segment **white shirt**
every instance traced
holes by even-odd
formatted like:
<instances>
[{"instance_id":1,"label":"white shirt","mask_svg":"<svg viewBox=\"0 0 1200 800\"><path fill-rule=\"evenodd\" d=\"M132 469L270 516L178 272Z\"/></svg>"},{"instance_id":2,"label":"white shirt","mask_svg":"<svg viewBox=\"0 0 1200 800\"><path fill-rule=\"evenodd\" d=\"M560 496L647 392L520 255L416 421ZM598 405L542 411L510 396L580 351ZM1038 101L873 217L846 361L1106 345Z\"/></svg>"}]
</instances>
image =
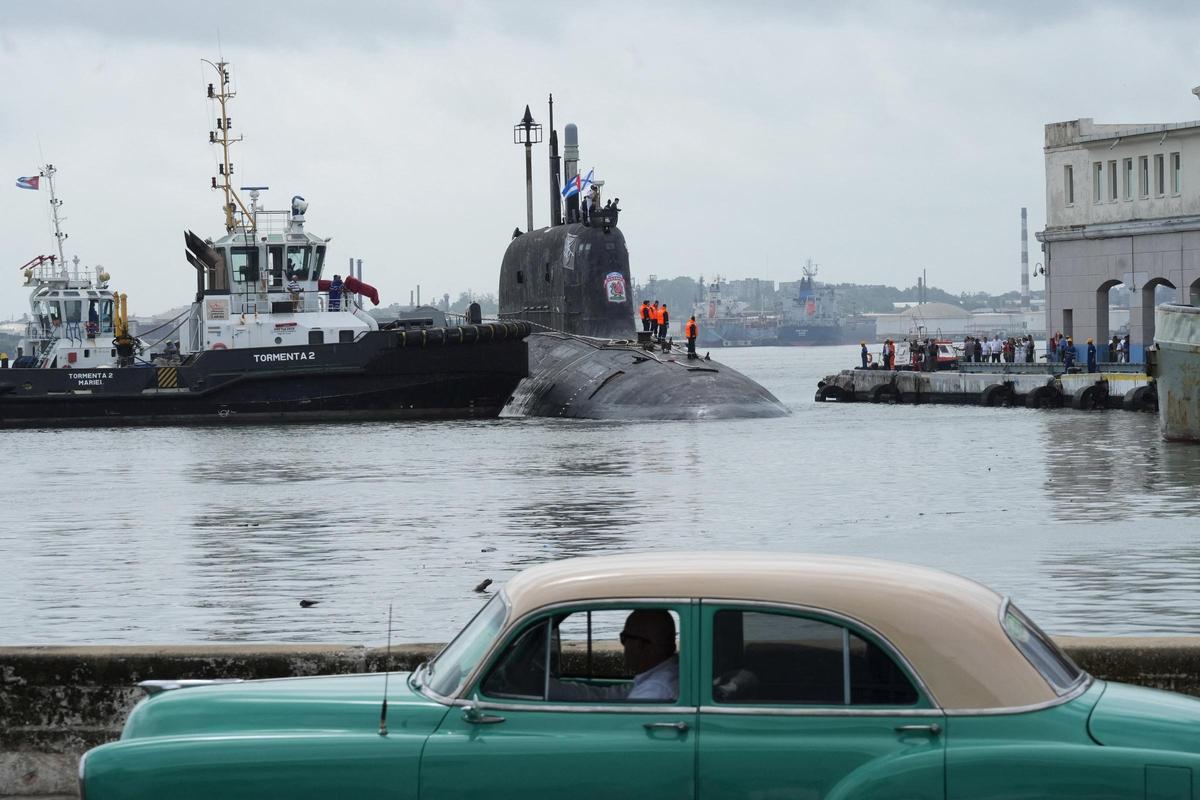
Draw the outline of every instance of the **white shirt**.
<instances>
[{"instance_id":1,"label":"white shirt","mask_svg":"<svg viewBox=\"0 0 1200 800\"><path fill-rule=\"evenodd\" d=\"M624 684L605 686L594 686L573 681L550 679L550 700L596 700L619 701L623 700L675 702L679 695L679 663L677 654L655 666L635 676L632 685Z\"/></svg>"},{"instance_id":2,"label":"white shirt","mask_svg":"<svg viewBox=\"0 0 1200 800\"><path fill-rule=\"evenodd\" d=\"M674 702L679 697L679 668L678 655L676 654L652 668L635 676L632 689L626 697L631 700L654 700Z\"/></svg>"}]
</instances>

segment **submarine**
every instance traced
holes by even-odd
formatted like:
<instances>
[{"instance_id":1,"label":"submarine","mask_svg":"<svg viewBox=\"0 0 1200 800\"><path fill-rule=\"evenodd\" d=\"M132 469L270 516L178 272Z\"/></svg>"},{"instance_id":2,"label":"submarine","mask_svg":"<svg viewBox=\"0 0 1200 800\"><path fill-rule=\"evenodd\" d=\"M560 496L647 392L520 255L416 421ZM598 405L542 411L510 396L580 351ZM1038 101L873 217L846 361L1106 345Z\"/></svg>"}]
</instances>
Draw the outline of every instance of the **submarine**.
<instances>
[{"instance_id":1,"label":"submarine","mask_svg":"<svg viewBox=\"0 0 1200 800\"><path fill-rule=\"evenodd\" d=\"M573 418L607 420L682 420L781 417L791 413L770 391L741 373L706 357L689 357L682 347L670 341L660 342L635 328L635 311L642 298L633 298L628 248L618 224L621 212L617 200L599 206L599 191L587 194L591 207L580 202L579 193L561 189L557 134L553 127L553 97L550 101L550 226L532 230L532 181L528 145L540 140L528 108L516 131L518 143L526 144L528 230L515 230L502 259L498 294L500 320L528 323L533 331L525 338L530 367L501 412L501 416ZM587 189L578 169L578 128L572 123L564 127L563 170L568 187Z\"/></svg>"}]
</instances>

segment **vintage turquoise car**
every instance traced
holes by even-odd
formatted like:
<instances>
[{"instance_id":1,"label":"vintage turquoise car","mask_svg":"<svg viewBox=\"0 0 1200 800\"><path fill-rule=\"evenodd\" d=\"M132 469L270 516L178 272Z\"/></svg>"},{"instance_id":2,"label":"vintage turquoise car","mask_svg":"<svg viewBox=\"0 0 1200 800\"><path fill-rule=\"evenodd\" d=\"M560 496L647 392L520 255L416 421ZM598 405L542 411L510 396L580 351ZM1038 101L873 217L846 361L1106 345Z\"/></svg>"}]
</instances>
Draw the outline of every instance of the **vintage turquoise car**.
<instances>
[{"instance_id":1,"label":"vintage turquoise car","mask_svg":"<svg viewBox=\"0 0 1200 800\"><path fill-rule=\"evenodd\" d=\"M931 569L874 560L794 555L654 553L563 561L526 570L490 599L441 654L412 673L387 676L387 716L381 726L384 673L230 683L159 692L134 708L119 741L93 749L79 763L84 800L184 798L569 798L576 800L623 798L1148 798L1170 800L1200 797L1200 701L1182 695L1099 681L1081 670L1007 599L970 580Z\"/></svg>"}]
</instances>

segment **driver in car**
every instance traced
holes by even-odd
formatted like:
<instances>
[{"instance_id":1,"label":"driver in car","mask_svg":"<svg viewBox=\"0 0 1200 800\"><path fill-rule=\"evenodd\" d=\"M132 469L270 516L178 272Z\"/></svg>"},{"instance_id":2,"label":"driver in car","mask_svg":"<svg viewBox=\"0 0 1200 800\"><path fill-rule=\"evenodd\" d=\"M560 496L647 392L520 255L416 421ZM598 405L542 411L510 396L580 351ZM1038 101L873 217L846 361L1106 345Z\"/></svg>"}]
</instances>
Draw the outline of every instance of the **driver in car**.
<instances>
[{"instance_id":1,"label":"driver in car","mask_svg":"<svg viewBox=\"0 0 1200 800\"><path fill-rule=\"evenodd\" d=\"M632 683L609 686L595 686L555 679L550 680L549 700L617 700L674 702L679 696L679 662L675 647L676 633L674 619L668 611L660 609L637 609L627 617L620 635L626 669L636 674Z\"/></svg>"}]
</instances>

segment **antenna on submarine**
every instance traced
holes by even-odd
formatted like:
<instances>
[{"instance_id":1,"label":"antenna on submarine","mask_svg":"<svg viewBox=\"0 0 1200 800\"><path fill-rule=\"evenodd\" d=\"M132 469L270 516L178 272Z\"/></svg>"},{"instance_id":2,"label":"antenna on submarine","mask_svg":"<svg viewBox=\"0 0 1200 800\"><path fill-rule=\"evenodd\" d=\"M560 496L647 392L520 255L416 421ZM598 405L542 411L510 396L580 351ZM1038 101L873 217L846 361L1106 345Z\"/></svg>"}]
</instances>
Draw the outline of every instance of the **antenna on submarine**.
<instances>
[{"instance_id":1,"label":"antenna on submarine","mask_svg":"<svg viewBox=\"0 0 1200 800\"><path fill-rule=\"evenodd\" d=\"M393 605L389 602L389 608L387 642L384 667L385 671L385 680L381 712L380 723L378 734L381 736L387 736L388 732L386 721L388 708L388 685L390 674L390 652L392 629L392 621Z\"/></svg>"}]
</instances>

